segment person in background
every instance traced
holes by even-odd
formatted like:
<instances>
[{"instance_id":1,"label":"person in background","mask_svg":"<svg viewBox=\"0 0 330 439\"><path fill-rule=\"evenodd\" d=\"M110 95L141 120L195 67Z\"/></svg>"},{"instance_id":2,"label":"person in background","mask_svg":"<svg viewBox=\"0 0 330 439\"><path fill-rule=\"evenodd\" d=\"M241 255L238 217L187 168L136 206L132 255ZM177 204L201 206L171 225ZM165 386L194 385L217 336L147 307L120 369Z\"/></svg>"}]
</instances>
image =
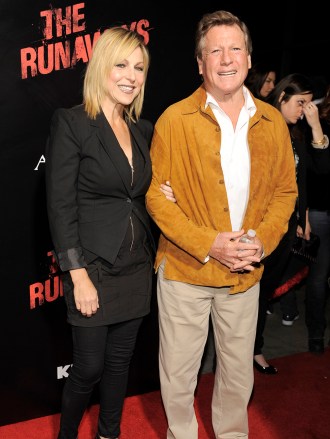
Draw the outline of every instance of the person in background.
<instances>
[{"instance_id":1,"label":"person in background","mask_svg":"<svg viewBox=\"0 0 330 439\"><path fill-rule=\"evenodd\" d=\"M227 11L217 11L203 16L197 26L195 52L199 70L204 82L192 95L166 109L156 123L151 148L153 174L151 184L146 196L147 210L161 231L155 263L157 283L160 337L159 360L161 392L168 423L167 439L198 439L198 426L194 409L194 393L204 348L208 336L209 318L211 314L216 354L216 367L212 403L212 420L215 436L219 438L248 437L247 407L253 387L253 350L258 308L259 284L263 269L260 263L262 256L272 252L286 231L297 197L294 163L288 128L281 114L270 105L253 98L244 84L251 62L252 43L248 29L239 18ZM159 186L170 180L177 203L164 201ZM255 229L254 243L239 242L247 229Z\"/></svg>"},{"instance_id":2,"label":"person in background","mask_svg":"<svg viewBox=\"0 0 330 439\"><path fill-rule=\"evenodd\" d=\"M274 67L269 63L261 61L252 65L248 73L247 77L245 81L245 86L250 90L254 97L263 100L265 100L273 89L274 89L276 80L276 71Z\"/></svg>"},{"instance_id":3,"label":"person in background","mask_svg":"<svg viewBox=\"0 0 330 439\"><path fill-rule=\"evenodd\" d=\"M259 99L265 101L272 90L274 89L276 80L276 72L275 68L271 62L264 61L260 61L254 64L253 64L248 73L247 77L245 81L245 86L250 90L254 97ZM264 302L259 304L259 309L260 307L263 312L264 308L264 303L266 303L267 309L267 314L273 314L273 307L271 301L261 295L259 297L259 302ZM264 290L260 290L261 293Z\"/></svg>"},{"instance_id":4,"label":"person in background","mask_svg":"<svg viewBox=\"0 0 330 439\"><path fill-rule=\"evenodd\" d=\"M316 106L311 102L313 97L313 87L309 78L303 74L294 73L283 78L275 87L266 101L280 111L289 127L293 152L295 157L298 192L298 197L295 209L290 219L288 230L281 240L275 251L268 257L264 259L264 272L260 284L260 298L256 336L254 351L254 366L260 372L266 374L276 374L277 370L274 366L268 363L261 350L264 344L263 334L266 322L267 301L280 283L286 269L290 268L291 248L295 235L309 239L311 230L308 218L307 191L307 168L310 167L323 173L324 155L319 151L313 162L308 157L304 133L297 124L304 116L315 137L319 139L323 137L322 129L319 121L315 114ZM281 296L280 301L282 313L282 323L290 327L299 316L297 307L295 290L293 289Z\"/></svg>"},{"instance_id":5,"label":"person in background","mask_svg":"<svg viewBox=\"0 0 330 439\"><path fill-rule=\"evenodd\" d=\"M277 369L273 366L267 363L261 351L263 344L263 331L265 326L267 314L273 314L273 306L271 301L270 301L268 288L263 288L263 277L260 282L259 304L258 309L258 315L254 353L254 365L256 369L264 373L273 374L277 373ZM265 101L272 90L274 89L276 80L276 71L274 67L270 62L264 61L260 61L252 65L245 81L245 85L253 95L256 98Z\"/></svg>"},{"instance_id":6,"label":"person in background","mask_svg":"<svg viewBox=\"0 0 330 439\"><path fill-rule=\"evenodd\" d=\"M310 169L307 174L307 188L309 212L309 219L312 229L320 238L320 244L316 262L310 265L306 283L305 314L305 318L308 331L308 348L311 353L318 354L324 354L324 336L327 325L326 316L326 304L329 297L329 290L328 279L330 271L330 170L326 173L321 175ZM315 133L311 132L309 138L309 150L311 155L319 154L318 149L327 149L324 153L330 160L330 151L328 147L330 132L330 86L328 86L325 95L318 108L313 106L314 113L314 117L319 117L321 122L322 132Z\"/></svg>"},{"instance_id":7,"label":"person in background","mask_svg":"<svg viewBox=\"0 0 330 439\"><path fill-rule=\"evenodd\" d=\"M63 391L59 439L77 439L79 425L95 385L99 384L100 408L96 438L109 439L119 438L123 404L127 385L129 366L141 322L150 309L153 269L153 238L145 205L145 195L151 180L151 166L149 148L153 127L149 121L140 118L143 104L145 84L149 63L149 53L141 38L137 33L119 27L104 31L96 43L85 74L83 92L83 104L69 109L58 109L53 116L50 135L46 150L46 186L49 223L56 259L63 273L62 277L67 308L67 319L72 328L73 352L72 366Z\"/></svg>"}]
</instances>

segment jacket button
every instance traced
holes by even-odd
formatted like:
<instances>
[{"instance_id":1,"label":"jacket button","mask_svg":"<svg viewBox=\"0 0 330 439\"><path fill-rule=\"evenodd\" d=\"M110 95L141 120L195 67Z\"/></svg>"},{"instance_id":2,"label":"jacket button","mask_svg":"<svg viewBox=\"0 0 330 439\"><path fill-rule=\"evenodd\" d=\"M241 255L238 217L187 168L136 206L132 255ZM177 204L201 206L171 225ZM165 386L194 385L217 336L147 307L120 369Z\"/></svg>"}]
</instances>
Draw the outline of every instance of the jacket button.
<instances>
[{"instance_id":1,"label":"jacket button","mask_svg":"<svg viewBox=\"0 0 330 439\"><path fill-rule=\"evenodd\" d=\"M224 209L225 212L228 212L229 210L228 206L227 208L226 206Z\"/></svg>"},{"instance_id":2,"label":"jacket button","mask_svg":"<svg viewBox=\"0 0 330 439\"><path fill-rule=\"evenodd\" d=\"M219 184L224 184L224 180L222 179L220 179L219 182Z\"/></svg>"},{"instance_id":3,"label":"jacket button","mask_svg":"<svg viewBox=\"0 0 330 439\"><path fill-rule=\"evenodd\" d=\"M131 203L133 201L129 198L126 199L127 203Z\"/></svg>"}]
</instances>

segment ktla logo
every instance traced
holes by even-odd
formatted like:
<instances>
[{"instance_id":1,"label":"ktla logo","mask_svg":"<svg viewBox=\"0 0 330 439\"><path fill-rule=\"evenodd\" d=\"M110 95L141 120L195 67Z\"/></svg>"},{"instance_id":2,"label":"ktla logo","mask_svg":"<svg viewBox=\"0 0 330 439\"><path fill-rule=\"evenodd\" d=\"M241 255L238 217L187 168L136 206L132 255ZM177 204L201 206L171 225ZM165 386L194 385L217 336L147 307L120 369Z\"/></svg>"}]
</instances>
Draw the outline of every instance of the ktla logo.
<instances>
[{"instance_id":1,"label":"ktla logo","mask_svg":"<svg viewBox=\"0 0 330 439\"><path fill-rule=\"evenodd\" d=\"M57 367L57 378L58 380L66 378L68 378L69 374L69 370L72 366L72 364L67 364L69 365L61 366Z\"/></svg>"},{"instance_id":2,"label":"ktla logo","mask_svg":"<svg viewBox=\"0 0 330 439\"><path fill-rule=\"evenodd\" d=\"M57 300L63 296L63 285L59 275L60 271L52 252L48 252L47 255L49 262L49 278L43 282L38 282L31 284L29 288L30 298L30 309L34 309L38 306L42 305L46 302L53 302Z\"/></svg>"}]
</instances>

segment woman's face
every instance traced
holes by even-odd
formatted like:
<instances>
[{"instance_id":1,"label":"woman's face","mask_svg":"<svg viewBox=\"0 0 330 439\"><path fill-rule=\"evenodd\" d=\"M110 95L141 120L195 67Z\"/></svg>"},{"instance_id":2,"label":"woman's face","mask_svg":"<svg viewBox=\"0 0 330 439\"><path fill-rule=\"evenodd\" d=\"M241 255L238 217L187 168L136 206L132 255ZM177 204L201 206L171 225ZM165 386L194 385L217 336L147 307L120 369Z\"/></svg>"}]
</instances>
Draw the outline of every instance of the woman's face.
<instances>
[{"instance_id":1,"label":"woman's face","mask_svg":"<svg viewBox=\"0 0 330 439\"><path fill-rule=\"evenodd\" d=\"M276 73L274 71L270 71L267 76L260 90L260 95L264 98L266 98L274 88L275 86L276 77Z\"/></svg>"},{"instance_id":2,"label":"woman's face","mask_svg":"<svg viewBox=\"0 0 330 439\"><path fill-rule=\"evenodd\" d=\"M140 92L145 80L143 56L142 50L138 47L126 58L117 63L110 72L107 83L108 92L106 99L114 104L120 104L124 106L130 105L132 102Z\"/></svg>"},{"instance_id":3,"label":"woman's face","mask_svg":"<svg viewBox=\"0 0 330 439\"><path fill-rule=\"evenodd\" d=\"M301 94L293 95L289 100L285 102L280 97L280 110L287 124L296 124L299 119L302 119L304 113L303 110L306 105L311 102L313 97L312 92L308 94Z\"/></svg>"}]
</instances>

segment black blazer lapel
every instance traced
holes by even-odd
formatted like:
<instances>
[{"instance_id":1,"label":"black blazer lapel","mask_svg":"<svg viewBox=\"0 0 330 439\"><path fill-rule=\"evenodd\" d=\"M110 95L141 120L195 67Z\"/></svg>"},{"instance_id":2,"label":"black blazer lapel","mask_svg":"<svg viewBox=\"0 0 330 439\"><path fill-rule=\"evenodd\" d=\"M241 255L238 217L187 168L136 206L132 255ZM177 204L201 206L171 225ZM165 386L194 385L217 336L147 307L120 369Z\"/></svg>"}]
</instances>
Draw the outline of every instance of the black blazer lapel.
<instances>
[{"instance_id":1,"label":"black blazer lapel","mask_svg":"<svg viewBox=\"0 0 330 439\"><path fill-rule=\"evenodd\" d=\"M148 140L143 136L141 132L135 124L131 124L130 123L129 128L133 137L140 150L144 158L145 162L148 162L150 159L150 154Z\"/></svg>"},{"instance_id":2,"label":"black blazer lapel","mask_svg":"<svg viewBox=\"0 0 330 439\"><path fill-rule=\"evenodd\" d=\"M102 111L93 122L92 120L91 124L97 129L97 135L103 148L112 162L116 171L117 171L129 195L132 191L131 186L131 172L128 165L127 159L124 154L112 129L105 117Z\"/></svg>"},{"instance_id":3,"label":"black blazer lapel","mask_svg":"<svg viewBox=\"0 0 330 439\"><path fill-rule=\"evenodd\" d=\"M147 180L151 179L151 163L149 146L151 139L152 130L149 129L149 133L142 132L139 127L135 124L130 124L129 126L131 133L132 139L137 147L138 147L143 157L144 161L143 178L135 182L135 186L134 191L139 192L144 185ZM137 123L139 124L142 122L140 121ZM148 139L148 133L150 138Z\"/></svg>"}]
</instances>

